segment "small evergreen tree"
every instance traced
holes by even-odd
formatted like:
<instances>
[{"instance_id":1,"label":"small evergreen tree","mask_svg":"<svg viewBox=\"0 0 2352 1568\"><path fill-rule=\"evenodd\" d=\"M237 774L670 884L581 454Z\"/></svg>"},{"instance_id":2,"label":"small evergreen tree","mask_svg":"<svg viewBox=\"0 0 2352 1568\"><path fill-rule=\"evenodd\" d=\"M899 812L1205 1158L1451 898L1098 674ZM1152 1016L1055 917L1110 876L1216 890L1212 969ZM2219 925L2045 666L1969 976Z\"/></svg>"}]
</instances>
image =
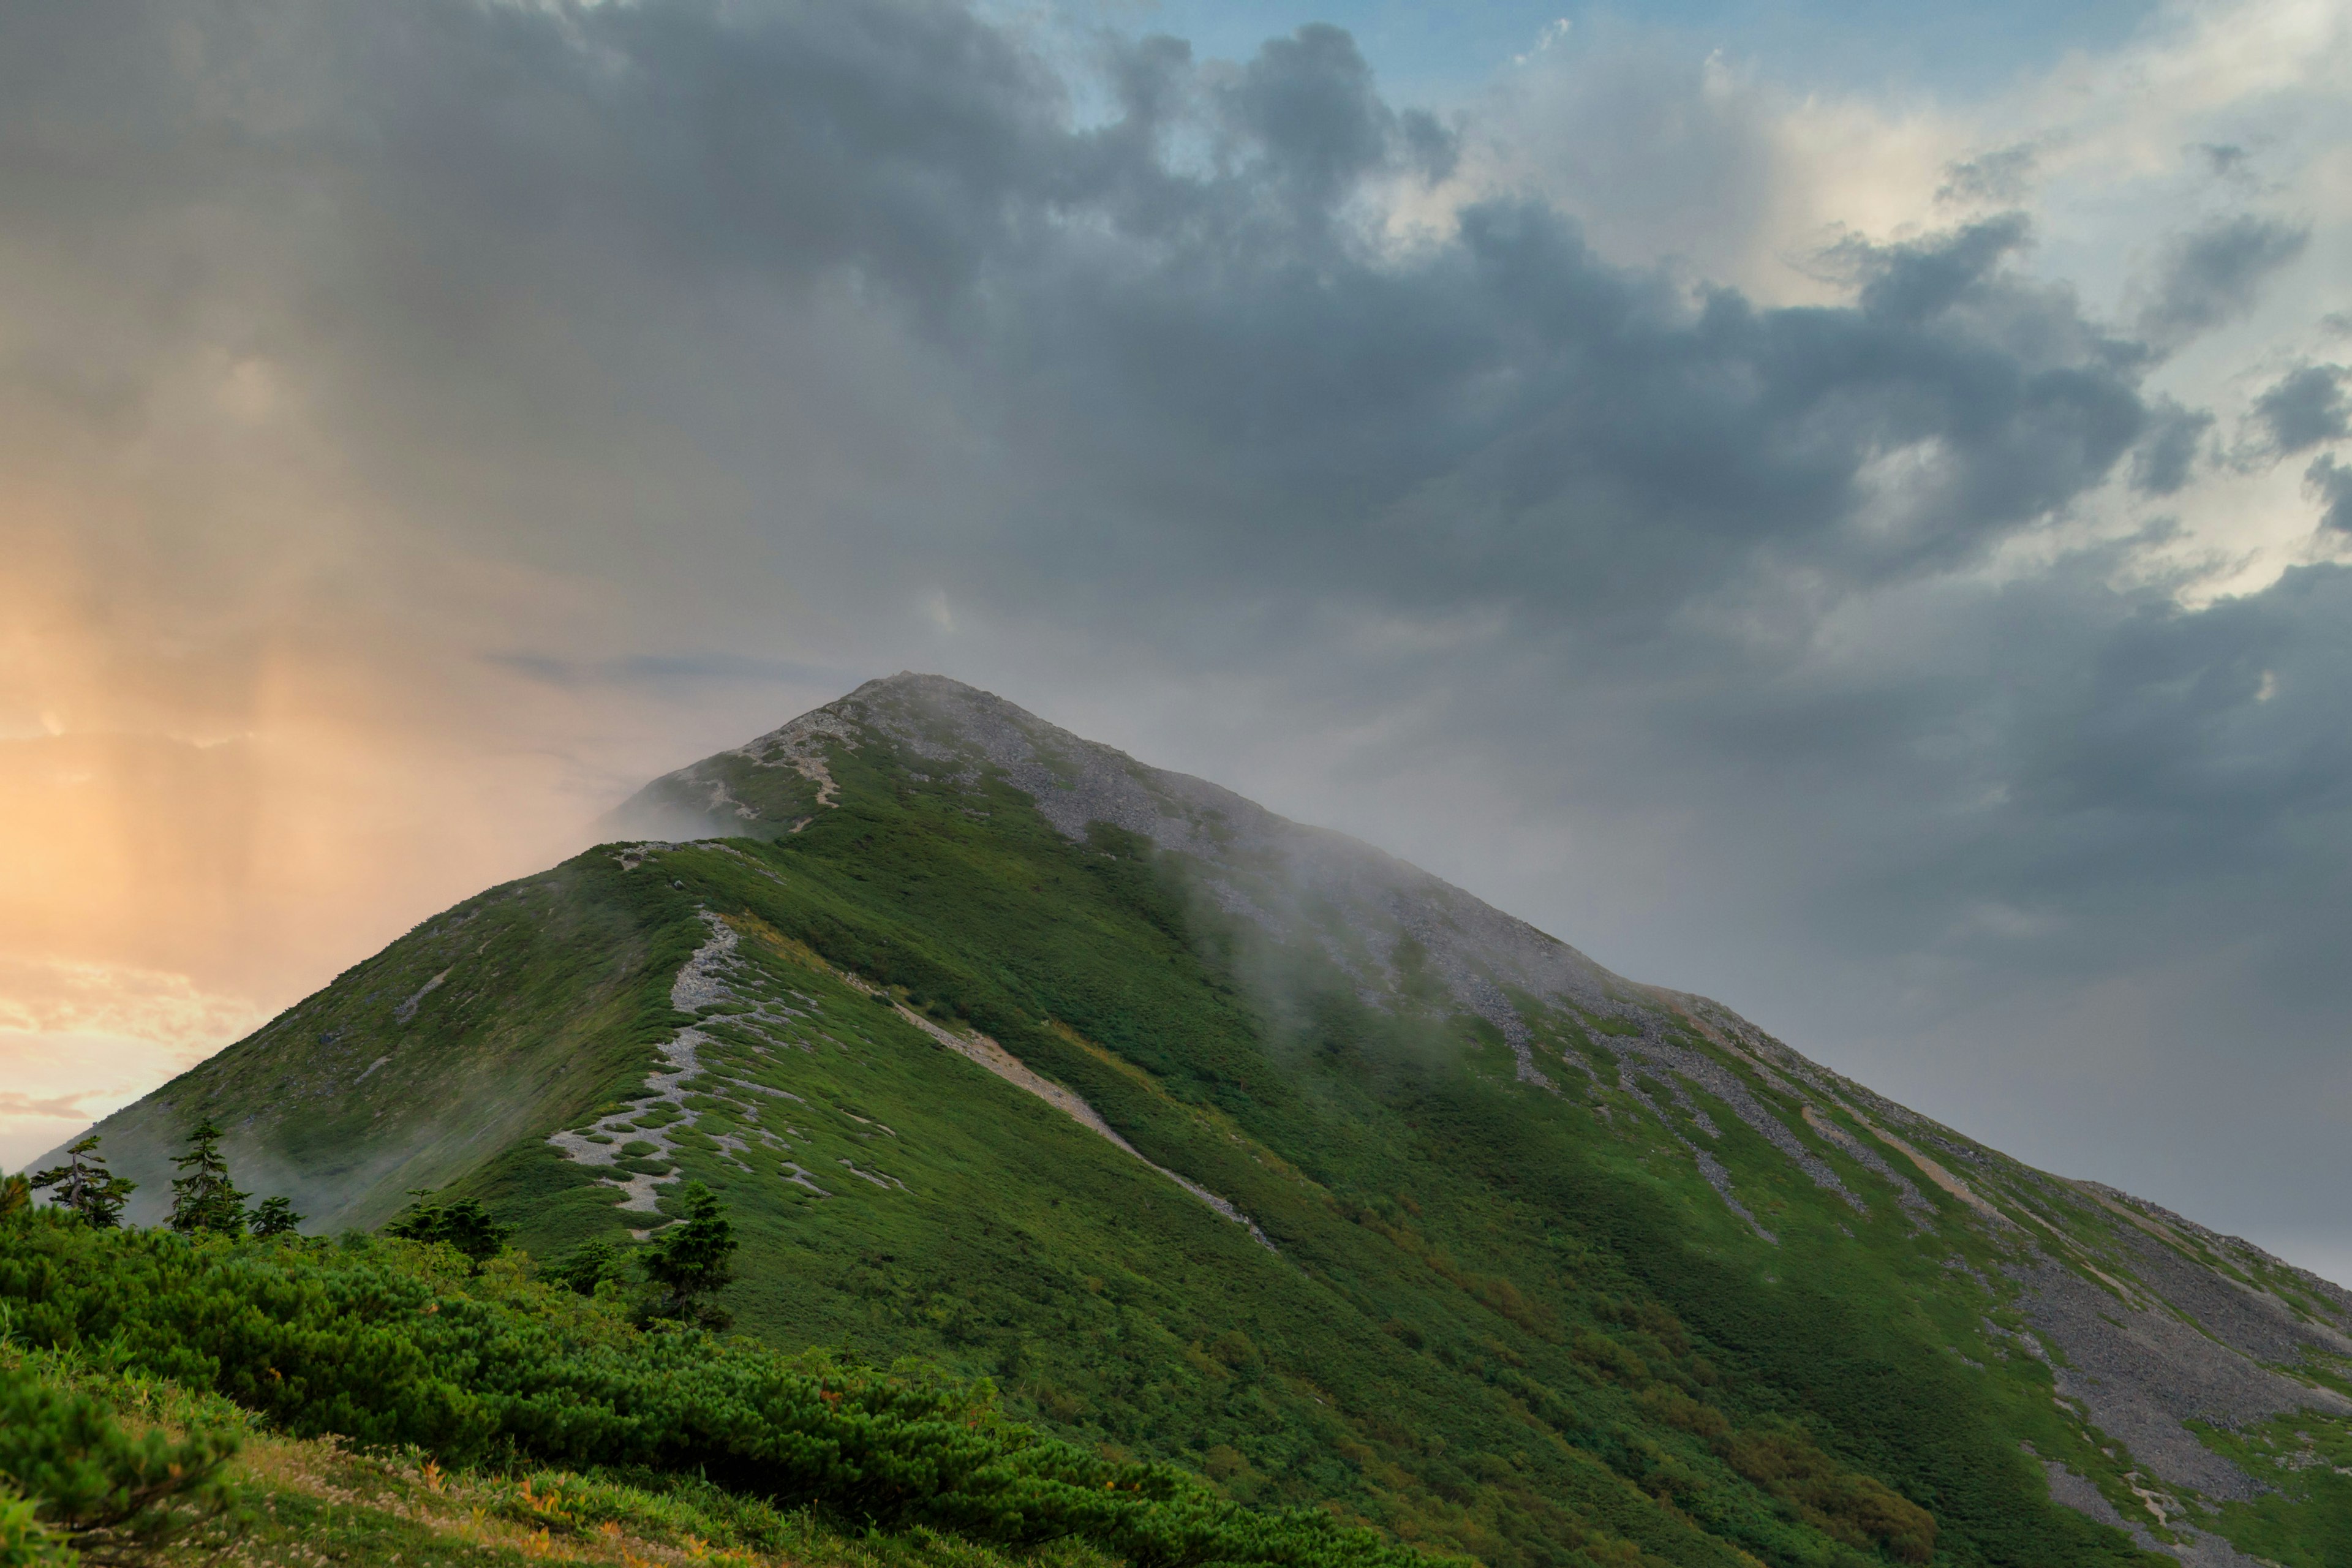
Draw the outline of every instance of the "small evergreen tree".
<instances>
[{"instance_id":1,"label":"small evergreen tree","mask_svg":"<svg viewBox=\"0 0 2352 1568\"><path fill-rule=\"evenodd\" d=\"M584 1296L595 1296L598 1286L608 1280L622 1280L627 1277L627 1264L620 1250L608 1241L593 1240L582 1245L546 1268L543 1275L549 1281Z\"/></svg>"},{"instance_id":2,"label":"small evergreen tree","mask_svg":"<svg viewBox=\"0 0 2352 1568\"><path fill-rule=\"evenodd\" d=\"M137 1184L120 1178L108 1170L105 1156L97 1152L100 1139L93 1134L68 1146L65 1163L34 1173L30 1179L32 1189L52 1188L55 1204L77 1211L89 1224L103 1229L120 1226L121 1210Z\"/></svg>"},{"instance_id":3,"label":"small evergreen tree","mask_svg":"<svg viewBox=\"0 0 2352 1568\"><path fill-rule=\"evenodd\" d=\"M731 1256L739 1246L720 1202L701 1182L692 1182L682 1192L687 1217L666 1230L644 1260L645 1272L658 1291L650 1315L722 1330L732 1319L708 1299L732 1280Z\"/></svg>"},{"instance_id":4,"label":"small evergreen tree","mask_svg":"<svg viewBox=\"0 0 2352 1568\"><path fill-rule=\"evenodd\" d=\"M289 1198L279 1195L268 1198L257 1208L247 1213L247 1219L250 1233L258 1238L295 1232L306 1217L294 1211Z\"/></svg>"},{"instance_id":5,"label":"small evergreen tree","mask_svg":"<svg viewBox=\"0 0 2352 1568\"><path fill-rule=\"evenodd\" d=\"M29 1210L30 1205L30 1186L26 1177L20 1174L0 1179L0 1222Z\"/></svg>"},{"instance_id":6,"label":"small evergreen tree","mask_svg":"<svg viewBox=\"0 0 2352 1568\"><path fill-rule=\"evenodd\" d=\"M234 1187L218 1145L223 1131L207 1116L190 1131L190 1150L172 1163L187 1173L173 1181L173 1205L167 1222L173 1229L185 1235L206 1233L237 1235L245 1230L245 1193Z\"/></svg>"},{"instance_id":7,"label":"small evergreen tree","mask_svg":"<svg viewBox=\"0 0 2352 1568\"><path fill-rule=\"evenodd\" d=\"M419 1194L420 1200L383 1227L385 1234L422 1242L448 1244L472 1260L476 1267L499 1254L512 1228L497 1224L477 1199L466 1198L444 1205L423 1202Z\"/></svg>"}]
</instances>

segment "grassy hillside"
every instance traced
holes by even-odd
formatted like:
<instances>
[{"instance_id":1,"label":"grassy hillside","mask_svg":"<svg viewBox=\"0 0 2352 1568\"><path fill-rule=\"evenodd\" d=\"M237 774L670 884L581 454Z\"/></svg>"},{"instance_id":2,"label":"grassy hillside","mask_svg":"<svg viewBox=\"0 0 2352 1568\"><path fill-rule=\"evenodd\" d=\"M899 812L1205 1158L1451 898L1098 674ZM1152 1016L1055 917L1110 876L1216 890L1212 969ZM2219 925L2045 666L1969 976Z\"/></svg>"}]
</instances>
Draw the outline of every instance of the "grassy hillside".
<instances>
[{"instance_id":1,"label":"grassy hillside","mask_svg":"<svg viewBox=\"0 0 2352 1568\"><path fill-rule=\"evenodd\" d=\"M226 1128L239 1178L257 1190L289 1194L319 1230L378 1224L400 1208L409 1189L436 1186L642 1081L643 1063L671 1026L667 989L695 941L683 926L666 931L591 858L489 891L440 915L244 1040L112 1118L102 1128L117 1173L140 1184L126 1217L152 1225L169 1205L170 1157L193 1118L209 1108Z\"/></svg>"},{"instance_id":2,"label":"grassy hillside","mask_svg":"<svg viewBox=\"0 0 2352 1568\"><path fill-rule=\"evenodd\" d=\"M1717 1007L1622 982L1532 932L1502 931L1353 846L1301 877L1241 811L1168 793L1160 823L1104 794L1088 759L1048 738L1033 761L940 723L883 724L846 705L811 742L730 760L726 798L782 801L728 816L757 836L719 843L611 846L454 910L102 1130L142 1182L160 1170L165 1130L203 1111L230 1126L258 1191L282 1176L336 1224L382 1219L416 1185L481 1198L541 1257L655 1230L689 1177L722 1193L745 1240L726 1304L751 1335L994 1380L1008 1409L1110 1461L1172 1461L1246 1505L1310 1507L1495 1564L2126 1563L2218 1531L2284 1563L2335 1563L2351 1510L2332 1466L2271 1464L2276 1451L2333 1453L2347 1431L2341 1308L2315 1284L2173 1216L2015 1165L1830 1077ZM2206 1422L2134 1404L2133 1346L2191 1365L2168 1331L2200 1338L2248 1419Z\"/></svg>"}]
</instances>

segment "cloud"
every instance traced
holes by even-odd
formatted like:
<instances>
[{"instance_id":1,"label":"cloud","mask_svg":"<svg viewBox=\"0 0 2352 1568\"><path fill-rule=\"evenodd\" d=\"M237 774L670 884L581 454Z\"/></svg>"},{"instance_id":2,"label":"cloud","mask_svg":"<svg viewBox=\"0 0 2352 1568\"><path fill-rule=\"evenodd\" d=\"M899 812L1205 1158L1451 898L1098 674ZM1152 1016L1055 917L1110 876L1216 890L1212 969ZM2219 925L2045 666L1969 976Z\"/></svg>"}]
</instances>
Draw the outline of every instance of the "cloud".
<instances>
[{"instance_id":1,"label":"cloud","mask_svg":"<svg viewBox=\"0 0 2352 1568\"><path fill-rule=\"evenodd\" d=\"M2101 483L2145 423L2135 362L2068 300L2012 268L2027 230L2007 216L1890 247L1847 247L1859 300L1816 310L1763 308L1725 290L1695 307L1666 279L1596 256L1573 221L1521 196L1475 199L1399 250L1377 220L1388 182L1442 168L1431 125L1384 104L1346 33L1307 26L1227 69L1152 39L1114 52L1115 118L1076 124L1066 89L1005 36L956 9L914 4L709 12L661 5L546 14L442 2L393 33L366 7L320 9L272 45L285 73L262 93L228 91L245 25L224 13L109 13L121 37L166 26L212 39L192 78L128 46L90 55L144 79L50 80L19 119L111 89L143 93L148 110L75 157L83 165L174 168L172 198L115 204L108 254L180 247L206 276L268 279L237 294L257 331L298 348L274 375L402 532L459 533L494 555L592 563L645 525L640 499L675 482L673 532L707 540L720 507L749 550L805 551L873 571L883 550L947 555L969 572L1085 574L1118 554L1064 548L1097 518L1178 591L1213 581L1350 588L1374 598L1536 597L1653 618L1770 557L1853 583L1965 561ZM886 424L853 412L879 362L906 365L910 384L870 397L915 426L936 418L973 459L899 458ZM243 233L149 232L206 203L251 215ZM691 545L645 571L665 597L686 594ZM119 300L137 280L85 279L68 296ZM861 543L845 540L833 497L859 497ZM26 142L26 193L58 153ZM1383 549L1331 550L1369 521ZM845 388L830 413L807 411L814 387ZM496 91L455 89L492 59ZM946 514L929 486L962 492Z\"/></svg>"},{"instance_id":2,"label":"cloud","mask_svg":"<svg viewBox=\"0 0 2352 1568\"><path fill-rule=\"evenodd\" d=\"M1998 1135L2066 1073L2112 1064L2134 1110L2072 1168L2140 1182L2147 1148L2293 1123L2262 1155L2341 1191L2341 1129L2281 1084L2339 1010L2343 896L2347 584L2284 468L2201 460L2224 420L2297 456L2342 435L2338 373L2266 323L2341 310L2313 266L2340 228L2271 119L2331 114L2326 49L2300 49L2289 74L2166 35L1966 107L1804 96L1658 32L1583 26L1444 118L1392 101L1348 33L1308 26L1227 61L1169 37L1100 37L1071 65L983 15L945 3L532 5L107 0L1 14L0 585L25 612L0 631L1 839L44 868L0 931L29 961L182 977L191 1002L281 1002L474 886L524 869L646 776L762 730L877 670L945 668L1116 741L1384 841L1649 977L1720 991L1806 1046ZM2247 213L2192 219L2240 161L2182 147L2257 145L2298 226ZM2235 1012L2271 1041L2226 1114L2192 1068ZM50 1024L165 1030L55 991L56 968L5 982ZM2341 466L2318 455L2303 476L2341 531ZM2213 1168L2199 1190L2252 1203L2252 1178ZM2116 257L2158 258L2137 297Z\"/></svg>"},{"instance_id":3,"label":"cloud","mask_svg":"<svg viewBox=\"0 0 2352 1568\"><path fill-rule=\"evenodd\" d=\"M1366 175L1390 165L1397 135L1396 116L1375 92L1370 68L1349 33L1326 24L1314 24L1267 43L1223 91L1227 133L1257 143L1287 199L1306 212L1320 213L1355 188Z\"/></svg>"},{"instance_id":4,"label":"cloud","mask_svg":"<svg viewBox=\"0 0 2352 1568\"><path fill-rule=\"evenodd\" d=\"M143 1039L168 1046L195 1058L267 1020L247 999L207 992L184 974L70 960L27 960L12 955L0 958L0 1031L28 1033L80 1033Z\"/></svg>"},{"instance_id":5,"label":"cloud","mask_svg":"<svg viewBox=\"0 0 2352 1568\"><path fill-rule=\"evenodd\" d=\"M86 1092L46 1097L31 1096L13 1091L0 1091L0 1118L33 1118L72 1121L89 1121L89 1112L83 1109L83 1102L91 1097Z\"/></svg>"},{"instance_id":6,"label":"cloud","mask_svg":"<svg viewBox=\"0 0 2352 1568\"><path fill-rule=\"evenodd\" d=\"M2280 456L2291 456L2352 435L2352 403L2345 394L2346 369L2338 364L2305 365L2282 378L2254 399L2252 413L2271 448Z\"/></svg>"},{"instance_id":7,"label":"cloud","mask_svg":"<svg viewBox=\"0 0 2352 1568\"><path fill-rule=\"evenodd\" d=\"M2252 310L2263 283L2302 255L2311 243L2309 228L2244 213L2174 237L2167 244L2151 288L2151 298L2138 314L2138 331L2151 342L2170 347Z\"/></svg>"},{"instance_id":8,"label":"cloud","mask_svg":"<svg viewBox=\"0 0 2352 1568\"><path fill-rule=\"evenodd\" d=\"M2320 526L2343 533L2352 534L2352 467L2339 463L2331 457L2324 455L2314 459L2305 473L2306 485L2316 493L2324 507Z\"/></svg>"},{"instance_id":9,"label":"cloud","mask_svg":"<svg viewBox=\"0 0 2352 1568\"><path fill-rule=\"evenodd\" d=\"M831 665L719 652L698 653L641 654L590 661L520 651L486 655L486 661L549 685L564 688L638 687L669 690L690 689L723 683L751 683L772 689L781 682L827 689L844 682L856 685L853 671Z\"/></svg>"},{"instance_id":10,"label":"cloud","mask_svg":"<svg viewBox=\"0 0 2352 1568\"><path fill-rule=\"evenodd\" d=\"M2251 155L2246 148L2233 143L2201 142L2189 149L2204 160L2210 174L2217 179L2227 181L2243 180L2249 177Z\"/></svg>"},{"instance_id":11,"label":"cloud","mask_svg":"<svg viewBox=\"0 0 2352 1568\"><path fill-rule=\"evenodd\" d=\"M2189 483L2200 451L2216 421L2210 410L2189 409L2167 400L2153 411L2146 435L2134 454L2130 474L2132 488L2144 494L2159 497L2175 495Z\"/></svg>"},{"instance_id":12,"label":"cloud","mask_svg":"<svg viewBox=\"0 0 2352 1568\"><path fill-rule=\"evenodd\" d=\"M1710 281L1754 285L1754 258L1811 235L1812 214L1790 210L1790 159L1773 92L1720 59L1702 57L1648 33L1599 18L1570 35L1560 35L1503 79L1467 137L1469 184L1476 189L1538 194L1575 221L1598 253L1620 264L1680 263Z\"/></svg>"},{"instance_id":13,"label":"cloud","mask_svg":"<svg viewBox=\"0 0 2352 1568\"><path fill-rule=\"evenodd\" d=\"M1936 197L1939 203L1957 205L1987 204L2011 207L2030 195L2032 178L2038 167L2042 150L2030 141L2000 148L1948 164Z\"/></svg>"}]
</instances>

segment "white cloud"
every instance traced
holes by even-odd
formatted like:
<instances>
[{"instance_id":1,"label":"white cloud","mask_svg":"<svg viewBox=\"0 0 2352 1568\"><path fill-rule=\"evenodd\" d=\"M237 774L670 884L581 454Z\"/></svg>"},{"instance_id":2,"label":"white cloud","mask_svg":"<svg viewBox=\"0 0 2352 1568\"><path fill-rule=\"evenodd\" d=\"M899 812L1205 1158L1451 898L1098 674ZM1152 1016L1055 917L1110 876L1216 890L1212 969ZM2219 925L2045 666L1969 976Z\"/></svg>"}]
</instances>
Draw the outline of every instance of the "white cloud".
<instances>
[{"instance_id":1,"label":"white cloud","mask_svg":"<svg viewBox=\"0 0 2352 1568\"><path fill-rule=\"evenodd\" d=\"M1889 99L1861 90L1792 92L1719 53L1698 57L1683 39L1625 27L1590 29L1503 75L1454 200L1533 184L1579 219L1601 252L1627 265L1667 265L1693 282L1733 285L1760 301L1832 301L1848 286L1831 258L1841 241L1899 242L1975 212L2022 209L2034 225L2025 268L2072 289L2126 336L2166 254L2200 223L2267 222L2310 237L2249 292L2246 308L2210 323L2154 372L2150 384L2191 407L2215 409L2225 430L2242 423L2272 367L2329 341L2326 321L2352 308L2352 5L2343 0L2233 0L2168 6L2118 50L2059 58L1980 100ZM2183 490L2154 501L2133 499L2118 482L2078 515L2089 536L2125 537L2161 514L2178 531L2150 560L2178 574L2188 604L2257 590L2314 555L2315 510L2294 474L2203 467Z\"/></svg>"}]
</instances>

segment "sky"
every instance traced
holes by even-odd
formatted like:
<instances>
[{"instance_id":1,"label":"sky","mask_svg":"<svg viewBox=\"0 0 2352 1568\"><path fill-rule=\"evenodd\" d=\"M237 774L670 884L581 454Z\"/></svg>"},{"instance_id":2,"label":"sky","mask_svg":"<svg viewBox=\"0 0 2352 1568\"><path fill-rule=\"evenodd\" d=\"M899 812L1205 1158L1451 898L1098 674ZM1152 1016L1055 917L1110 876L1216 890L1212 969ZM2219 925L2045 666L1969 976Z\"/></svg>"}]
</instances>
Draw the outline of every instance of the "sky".
<instances>
[{"instance_id":1,"label":"sky","mask_svg":"<svg viewBox=\"0 0 2352 1568\"><path fill-rule=\"evenodd\" d=\"M264 1020L443 906L584 846L592 819L644 781L900 668L955 675L1083 733L1383 845L1639 978L1714 995L1811 1056L2037 1165L2122 1186L2352 1282L2352 0L1889 7L1833 0L1679 0L1643 9L1367 0L1349 5L467 0L0 0L0 1162L17 1164Z\"/></svg>"}]
</instances>

